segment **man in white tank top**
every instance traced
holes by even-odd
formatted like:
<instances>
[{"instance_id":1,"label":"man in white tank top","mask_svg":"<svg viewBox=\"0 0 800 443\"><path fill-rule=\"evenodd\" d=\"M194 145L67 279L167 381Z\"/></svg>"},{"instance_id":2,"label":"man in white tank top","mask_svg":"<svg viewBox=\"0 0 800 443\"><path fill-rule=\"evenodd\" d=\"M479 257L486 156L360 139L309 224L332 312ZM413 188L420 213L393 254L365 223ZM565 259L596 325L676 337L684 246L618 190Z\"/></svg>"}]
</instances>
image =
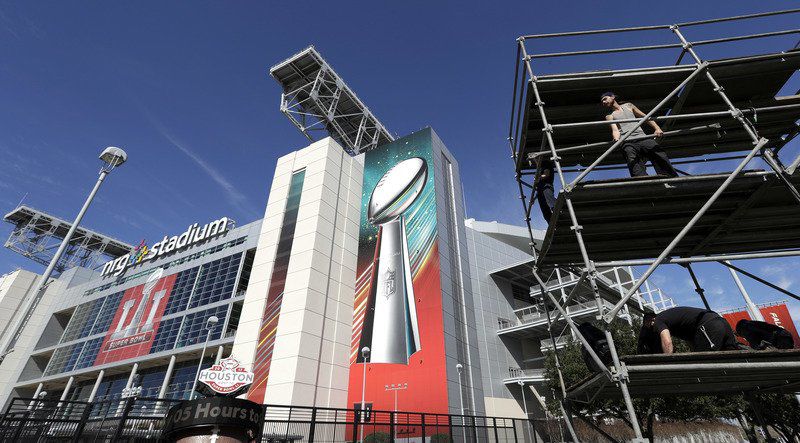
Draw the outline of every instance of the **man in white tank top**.
<instances>
[{"instance_id":1,"label":"man in white tank top","mask_svg":"<svg viewBox=\"0 0 800 443\"><path fill-rule=\"evenodd\" d=\"M666 154L653 138L647 138L632 141L626 140L621 148L631 176L647 176L646 163L649 159L657 174L676 178L679 174L671 164ZM626 120L644 117L644 113L633 104L629 102L621 104L617 102L615 93L607 92L601 95L601 104L612 111L606 117L607 121L620 120ZM634 129L636 122L622 122L610 125L613 141L619 140L623 132L633 131L630 137L633 138L646 136L641 127ZM654 129L653 137L660 138L664 133L655 121L650 120L646 122Z\"/></svg>"}]
</instances>

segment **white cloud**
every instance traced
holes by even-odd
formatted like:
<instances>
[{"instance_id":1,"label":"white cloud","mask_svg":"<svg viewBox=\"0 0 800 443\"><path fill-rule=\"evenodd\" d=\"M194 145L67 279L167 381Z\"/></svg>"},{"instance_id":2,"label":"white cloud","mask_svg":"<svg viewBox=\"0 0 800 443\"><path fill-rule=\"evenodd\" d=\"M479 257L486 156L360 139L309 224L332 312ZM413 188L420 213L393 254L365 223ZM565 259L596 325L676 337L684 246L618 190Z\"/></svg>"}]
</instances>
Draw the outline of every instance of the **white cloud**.
<instances>
[{"instance_id":1,"label":"white cloud","mask_svg":"<svg viewBox=\"0 0 800 443\"><path fill-rule=\"evenodd\" d=\"M220 172L200 156L185 143L175 136L143 106L140 106L146 117L159 133L175 147L188 157L204 172L216 183L219 185L227 196L230 203L241 212L252 218L258 217L258 215L247 202L246 196L242 193Z\"/></svg>"}]
</instances>

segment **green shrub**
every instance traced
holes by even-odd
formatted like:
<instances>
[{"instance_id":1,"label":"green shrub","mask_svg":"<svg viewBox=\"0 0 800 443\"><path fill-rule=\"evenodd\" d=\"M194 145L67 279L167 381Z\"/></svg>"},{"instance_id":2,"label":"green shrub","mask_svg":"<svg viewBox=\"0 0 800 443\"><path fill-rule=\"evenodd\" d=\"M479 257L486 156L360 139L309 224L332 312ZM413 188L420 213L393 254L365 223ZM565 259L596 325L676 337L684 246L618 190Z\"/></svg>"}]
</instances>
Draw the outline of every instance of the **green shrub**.
<instances>
[{"instance_id":1,"label":"green shrub","mask_svg":"<svg viewBox=\"0 0 800 443\"><path fill-rule=\"evenodd\" d=\"M366 443L390 443L390 437L388 433L382 432L376 432L365 436L364 441Z\"/></svg>"}]
</instances>

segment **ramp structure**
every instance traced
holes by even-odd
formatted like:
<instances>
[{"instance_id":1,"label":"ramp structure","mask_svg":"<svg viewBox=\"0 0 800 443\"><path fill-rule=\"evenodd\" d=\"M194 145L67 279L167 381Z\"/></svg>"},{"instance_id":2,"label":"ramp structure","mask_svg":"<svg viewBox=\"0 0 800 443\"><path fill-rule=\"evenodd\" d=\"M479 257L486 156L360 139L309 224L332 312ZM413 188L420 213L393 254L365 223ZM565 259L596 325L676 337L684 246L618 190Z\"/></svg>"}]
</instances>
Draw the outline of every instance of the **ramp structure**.
<instances>
[{"instance_id":1,"label":"ramp structure","mask_svg":"<svg viewBox=\"0 0 800 443\"><path fill-rule=\"evenodd\" d=\"M536 262L529 265L528 277L540 288L541 302L550 326L552 305L556 320L561 316L602 372L569 388L559 376L565 416L571 404L616 396L624 401L637 441L644 441L632 401L633 396L678 395L764 391L796 392L800 387L800 353L771 351L619 357L610 331L605 331L614 362L604 365L564 309L565 304L547 284L547 273L560 268L574 269L595 294L597 318L610 325L659 265L676 264L686 267L706 308L710 305L690 264L711 261L742 272L728 260L800 255L800 191L800 156L784 161L781 150L800 132L800 93L780 95L800 67L800 51L796 45L777 46L769 53L714 60L702 59L699 47L760 39L773 43L779 37L799 34L800 29L777 29L768 22L763 33L690 41L683 35L687 28L706 27L706 33L717 29L706 25L800 13L798 9L684 23L521 36L517 41L517 60L508 138L528 229L537 197L538 164L542 158L551 160L561 188L540 250L530 238ZM603 171L627 169L621 151L625 141L655 137L631 135L649 121L657 121L665 132L659 143L679 170L685 165L736 162L732 171L716 174L608 179ZM541 60L635 51L674 52L678 60L672 65L625 69L539 75L534 67ZM533 53L528 48L533 40L538 51L551 40L601 34L644 42L641 46ZM647 269L609 304L610 293L603 285L601 271L609 267L643 265ZM608 121L598 101L605 90L632 100L646 115L632 119ZM612 142L609 124L634 123L634 127ZM674 36L674 43L646 42L655 33ZM756 156L766 163L768 170L747 169ZM778 287L759 276L744 274L771 287ZM799 300L797 294L781 291Z\"/></svg>"},{"instance_id":2,"label":"ramp structure","mask_svg":"<svg viewBox=\"0 0 800 443\"><path fill-rule=\"evenodd\" d=\"M42 265L47 266L72 225L71 223L36 209L23 205L18 207L4 216L6 222L14 224L14 228L4 246ZM84 228L78 227L64 253L56 265L55 272L59 274L68 269L75 266L94 268L109 259L117 258L126 254L133 250L134 246L93 231Z\"/></svg>"},{"instance_id":3,"label":"ramp structure","mask_svg":"<svg viewBox=\"0 0 800 443\"><path fill-rule=\"evenodd\" d=\"M356 155L395 139L383 125L315 49L311 46L271 68L269 73L283 88L280 109L289 119L309 140L314 140L315 133L322 132L325 136L329 135L347 150L350 155Z\"/></svg>"}]
</instances>

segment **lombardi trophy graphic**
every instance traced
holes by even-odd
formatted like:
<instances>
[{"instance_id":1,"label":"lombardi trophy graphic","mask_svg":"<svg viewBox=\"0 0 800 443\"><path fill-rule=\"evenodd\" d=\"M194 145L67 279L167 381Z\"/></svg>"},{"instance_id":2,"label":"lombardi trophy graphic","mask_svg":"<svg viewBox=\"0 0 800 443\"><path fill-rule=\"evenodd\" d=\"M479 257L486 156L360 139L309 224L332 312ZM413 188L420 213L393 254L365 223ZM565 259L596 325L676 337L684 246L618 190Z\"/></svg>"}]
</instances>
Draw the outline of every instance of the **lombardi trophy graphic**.
<instances>
[{"instance_id":1,"label":"lombardi trophy graphic","mask_svg":"<svg viewBox=\"0 0 800 443\"><path fill-rule=\"evenodd\" d=\"M427 166L424 159L415 157L400 162L384 174L373 190L368 206L368 221L379 228L372 273L368 309L362 343L369 344L371 351L370 363L387 363L408 364L409 357L421 348L412 278L404 213L415 201L421 193L427 180Z\"/></svg>"},{"instance_id":2,"label":"lombardi trophy graphic","mask_svg":"<svg viewBox=\"0 0 800 443\"><path fill-rule=\"evenodd\" d=\"M133 300L129 300L123 307L123 312L119 321L116 329L111 338L116 339L127 337L137 334L144 333L152 330L152 325L159 302L167 292L163 289L156 294L145 324L141 324L145 309L150 299L151 294L158 282L164 274L163 268L159 268L152 273L144 285L142 292L142 297L131 320L125 325L128 314L133 305Z\"/></svg>"}]
</instances>

